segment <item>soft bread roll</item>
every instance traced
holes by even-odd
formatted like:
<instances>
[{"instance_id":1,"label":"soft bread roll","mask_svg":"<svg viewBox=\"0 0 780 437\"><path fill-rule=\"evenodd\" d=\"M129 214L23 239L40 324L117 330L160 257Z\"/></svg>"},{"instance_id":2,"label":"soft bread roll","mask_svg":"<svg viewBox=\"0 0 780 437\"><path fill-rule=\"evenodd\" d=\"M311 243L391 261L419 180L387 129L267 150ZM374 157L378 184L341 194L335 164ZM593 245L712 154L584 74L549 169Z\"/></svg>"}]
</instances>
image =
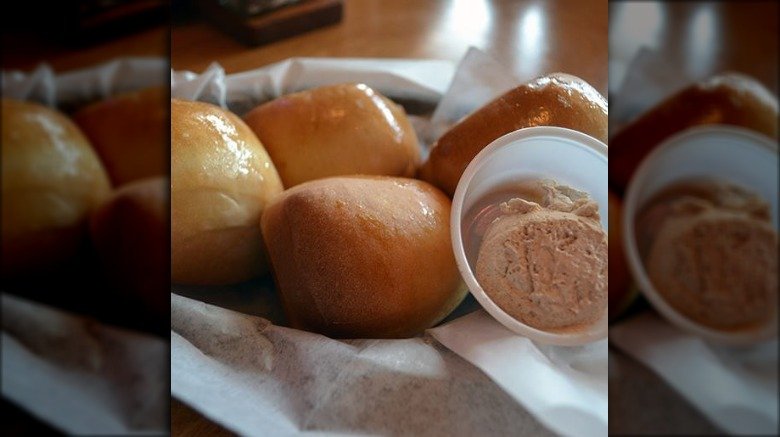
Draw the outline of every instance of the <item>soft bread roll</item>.
<instances>
[{"instance_id":1,"label":"soft bread roll","mask_svg":"<svg viewBox=\"0 0 780 437\"><path fill-rule=\"evenodd\" d=\"M143 303L157 315L169 314L170 265L169 236L169 183L167 177L156 177L127 184L118 190L92 214L90 228L93 244L101 260L104 270L111 281L113 287Z\"/></svg>"},{"instance_id":2,"label":"soft bread roll","mask_svg":"<svg viewBox=\"0 0 780 437\"><path fill-rule=\"evenodd\" d=\"M532 80L509 91L458 122L436 141L427 160L420 170L420 177L440 188L452 197L462 174L473 158L484 148L497 138L518 129L536 126L557 126L580 131L606 143L608 126L607 102L601 94L580 78L562 73L555 73Z\"/></svg>"},{"instance_id":3,"label":"soft bread roll","mask_svg":"<svg viewBox=\"0 0 780 437\"><path fill-rule=\"evenodd\" d=\"M282 191L282 185L275 168L263 146L252 132L239 117L214 105L198 102L171 100L171 257L173 282L189 284L225 284L242 282L267 271L259 224L262 211L269 202Z\"/></svg>"},{"instance_id":4,"label":"soft bread roll","mask_svg":"<svg viewBox=\"0 0 780 437\"><path fill-rule=\"evenodd\" d=\"M287 317L292 326L335 337L352 338L387 338L412 336L442 320L460 303L466 292L459 275L451 246L449 221L450 201L443 193L425 182L410 179L373 176L354 176L323 179L302 184L286 191L267 208L262 218L262 229Z\"/></svg>"},{"instance_id":5,"label":"soft bread roll","mask_svg":"<svg viewBox=\"0 0 780 437\"><path fill-rule=\"evenodd\" d=\"M109 194L110 188L106 173L90 144L74 123L57 111L38 104L2 99L2 271L4 276L26 273L55 265L75 255L85 235L88 215Z\"/></svg>"},{"instance_id":6,"label":"soft bread roll","mask_svg":"<svg viewBox=\"0 0 780 437\"><path fill-rule=\"evenodd\" d=\"M317 88L284 96L255 108L245 116L245 120L267 149L286 188L308 181L329 176L358 174L412 177L420 161L420 150L416 134L408 120L403 108L363 84L345 84Z\"/></svg>"},{"instance_id":7,"label":"soft bread roll","mask_svg":"<svg viewBox=\"0 0 780 437\"><path fill-rule=\"evenodd\" d=\"M727 73L691 85L668 98L626 126L614 135L610 143L610 185L620 191L625 189L633 173L643 159L655 146L674 134L696 125L721 124L733 125L753 130L773 138L778 137L778 100L763 85L748 76L732 73Z\"/></svg>"},{"instance_id":8,"label":"soft bread roll","mask_svg":"<svg viewBox=\"0 0 780 437\"><path fill-rule=\"evenodd\" d=\"M114 185L119 186L132 181L154 176L163 176L169 173L168 123L169 113L169 103L167 90L160 87L120 95L90 105L77 112L74 116L74 120L88 137L104 164Z\"/></svg>"}]
</instances>

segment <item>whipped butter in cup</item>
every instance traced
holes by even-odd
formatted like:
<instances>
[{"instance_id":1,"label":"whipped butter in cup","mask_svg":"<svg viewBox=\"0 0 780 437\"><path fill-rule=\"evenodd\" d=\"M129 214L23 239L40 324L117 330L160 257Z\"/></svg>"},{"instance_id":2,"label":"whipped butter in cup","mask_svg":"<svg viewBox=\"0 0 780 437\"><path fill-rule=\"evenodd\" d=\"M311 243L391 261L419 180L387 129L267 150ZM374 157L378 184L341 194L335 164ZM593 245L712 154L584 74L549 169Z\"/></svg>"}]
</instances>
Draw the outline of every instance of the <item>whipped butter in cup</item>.
<instances>
[{"instance_id":1,"label":"whipped butter in cup","mask_svg":"<svg viewBox=\"0 0 780 437\"><path fill-rule=\"evenodd\" d=\"M642 293L659 313L682 330L721 344L742 345L763 341L777 336L778 317L777 304L778 153L776 141L748 130L727 126L713 125L689 129L667 139L642 161L627 187L624 205L623 235L626 255L633 275Z\"/></svg>"},{"instance_id":2,"label":"whipped butter in cup","mask_svg":"<svg viewBox=\"0 0 780 437\"><path fill-rule=\"evenodd\" d=\"M605 338L607 333L607 245L608 171L606 146L598 140L576 131L554 127L534 127L515 131L496 140L480 152L471 162L460 179L453 201L451 220L452 243L459 270L471 292L486 311L510 330L538 342L559 345L579 345Z\"/></svg>"}]
</instances>

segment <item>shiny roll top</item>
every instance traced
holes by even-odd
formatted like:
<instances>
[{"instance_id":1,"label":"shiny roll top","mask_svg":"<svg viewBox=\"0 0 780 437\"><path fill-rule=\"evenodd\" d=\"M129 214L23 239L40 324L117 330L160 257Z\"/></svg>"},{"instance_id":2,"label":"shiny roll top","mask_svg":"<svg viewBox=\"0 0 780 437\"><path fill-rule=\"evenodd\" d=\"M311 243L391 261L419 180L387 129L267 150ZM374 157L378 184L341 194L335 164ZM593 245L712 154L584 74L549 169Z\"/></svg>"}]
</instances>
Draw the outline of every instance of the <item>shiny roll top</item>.
<instances>
[{"instance_id":1,"label":"shiny roll top","mask_svg":"<svg viewBox=\"0 0 780 437\"><path fill-rule=\"evenodd\" d=\"M2 218L3 274L12 274L33 270L58 263L74 256L86 235L86 222L89 215L109 194L110 186L105 170L88 141L76 125L62 113L38 104L2 99Z\"/></svg>"},{"instance_id":2,"label":"shiny roll top","mask_svg":"<svg viewBox=\"0 0 780 437\"><path fill-rule=\"evenodd\" d=\"M517 129L538 126L556 126L580 131L606 143L608 131L608 116L607 103L603 96L586 82L576 76L560 73L540 77L509 91L458 122L436 141L427 160L419 172L421 178L435 185L453 197L459 179L471 160L485 147L498 138Z\"/></svg>"},{"instance_id":3,"label":"shiny roll top","mask_svg":"<svg viewBox=\"0 0 780 437\"><path fill-rule=\"evenodd\" d=\"M725 73L691 85L674 94L618 131L611 140L610 149L610 183L612 188L619 192L624 190L638 165L650 151L664 140L675 134L693 126L713 124L723 124L746 128L776 139L778 135L778 99L760 83L748 76L732 73Z\"/></svg>"},{"instance_id":4,"label":"shiny roll top","mask_svg":"<svg viewBox=\"0 0 780 437\"><path fill-rule=\"evenodd\" d=\"M259 226L260 216L266 204L282 191L282 185L275 168L262 144L240 118L228 111L207 103L173 100L171 106L171 194L172 280L179 283L202 284L225 284L243 281L265 272L266 266Z\"/></svg>"},{"instance_id":5,"label":"shiny roll top","mask_svg":"<svg viewBox=\"0 0 780 437\"><path fill-rule=\"evenodd\" d=\"M420 149L415 132L401 107L364 84L341 84L316 88L280 97L254 109L245 116L245 120L266 148L277 168L284 185L288 188L307 181L332 176L358 174L412 177L420 161Z\"/></svg>"}]
</instances>

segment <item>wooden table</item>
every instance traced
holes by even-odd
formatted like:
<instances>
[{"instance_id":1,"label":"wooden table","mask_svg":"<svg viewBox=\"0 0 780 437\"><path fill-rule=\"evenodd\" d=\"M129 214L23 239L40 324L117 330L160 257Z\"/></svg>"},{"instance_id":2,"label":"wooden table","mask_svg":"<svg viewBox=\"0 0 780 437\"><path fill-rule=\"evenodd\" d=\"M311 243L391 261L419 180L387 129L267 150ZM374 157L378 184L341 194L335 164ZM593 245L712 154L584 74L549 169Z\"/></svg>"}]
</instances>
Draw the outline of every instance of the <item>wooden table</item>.
<instances>
[{"instance_id":1,"label":"wooden table","mask_svg":"<svg viewBox=\"0 0 780 437\"><path fill-rule=\"evenodd\" d=\"M610 62L620 61L628 63L642 44L660 51L688 77L703 78L726 70L742 72L754 77L763 83L772 91L778 92L778 3L774 1L745 1L741 2L712 2L638 3L618 2L610 4Z\"/></svg>"},{"instance_id":2,"label":"wooden table","mask_svg":"<svg viewBox=\"0 0 780 437\"><path fill-rule=\"evenodd\" d=\"M91 46L82 48L72 48L58 45L34 33L21 32L7 33L3 35L2 65L4 69L12 69L24 71L32 70L43 61L47 63L57 72L90 67L119 57L130 56L153 57L168 57L168 26L157 26Z\"/></svg>"},{"instance_id":3,"label":"wooden table","mask_svg":"<svg viewBox=\"0 0 780 437\"><path fill-rule=\"evenodd\" d=\"M580 76L606 95L607 87L607 5L605 1L566 2L461 0L444 1L394 0L345 0L343 21L337 25L317 30L265 46L250 48L239 43L202 21L174 27L171 37L171 56L173 69L200 72L216 60L230 73L252 69L292 57L368 57L391 58L428 58L458 61L471 45L482 49L523 77L561 71Z\"/></svg>"},{"instance_id":4,"label":"wooden table","mask_svg":"<svg viewBox=\"0 0 780 437\"><path fill-rule=\"evenodd\" d=\"M345 0L342 23L267 45L251 48L243 45L202 21L174 27L171 36L171 53L172 69L200 72L213 62L219 62L229 74L251 69L293 57L343 57L422 58L442 59L458 62L470 46L481 48L522 77L530 77L556 71L566 72L580 76L606 95L608 75L607 60L607 2L598 0L585 2L503 1L471 0L462 1L373 0ZM176 399L171 402L172 436L231 435Z\"/></svg>"}]
</instances>

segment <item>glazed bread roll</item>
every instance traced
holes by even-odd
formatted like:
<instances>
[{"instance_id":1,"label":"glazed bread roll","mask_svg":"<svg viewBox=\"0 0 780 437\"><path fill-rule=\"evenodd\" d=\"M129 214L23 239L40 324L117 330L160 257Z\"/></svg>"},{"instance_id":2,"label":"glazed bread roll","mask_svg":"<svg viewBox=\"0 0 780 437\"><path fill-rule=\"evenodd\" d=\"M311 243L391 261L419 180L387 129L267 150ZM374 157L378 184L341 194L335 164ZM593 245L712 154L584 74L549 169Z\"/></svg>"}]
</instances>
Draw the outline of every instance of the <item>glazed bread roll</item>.
<instances>
[{"instance_id":1,"label":"glazed bread roll","mask_svg":"<svg viewBox=\"0 0 780 437\"><path fill-rule=\"evenodd\" d=\"M4 276L27 273L55 265L75 255L86 233L86 223L90 212L108 196L110 189L108 178L104 169L88 141L73 122L60 112L38 104L2 99L2 271Z\"/></svg>"},{"instance_id":2,"label":"glazed bread roll","mask_svg":"<svg viewBox=\"0 0 780 437\"><path fill-rule=\"evenodd\" d=\"M284 96L255 108L245 116L245 120L265 146L278 170L284 186L288 188L307 181L330 176L358 174L399 176L412 177L420 161L420 150L416 134L408 120L403 108L363 84L344 84L345 85L326 86Z\"/></svg>"},{"instance_id":3,"label":"glazed bread roll","mask_svg":"<svg viewBox=\"0 0 780 437\"><path fill-rule=\"evenodd\" d=\"M259 224L262 211L269 202L282 191L282 185L274 166L262 144L241 119L232 113L207 103L171 100L171 280L176 283L205 285L237 283L264 273L267 269Z\"/></svg>"},{"instance_id":4,"label":"glazed bread roll","mask_svg":"<svg viewBox=\"0 0 780 437\"><path fill-rule=\"evenodd\" d=\"M508 133L523 128L537 126L557 126L580 131L606 143L608 124L607 102L601 94L580 78L562 73L554 73L534 80L509 91L458 122L436 141L427 160L420 170L420 177L440 188L452 198L462 173L477 154L494 140Z\"/></svg>"},{"instance_id":5,"label":"glazed bread roll","mask_svg":"<svg viewBox=\"0 0 780 437\"><path fill-rule=\"evenodd\" d=\"M169 186L168 177L156 177L129 183L118 190L92 214L90 225L92 241L101 261L104 270L112 285L121 292L143 303L157 315L169 314L170 265L169 256Z\"/></svg>"},{"instance_id":6,"label":"glazed bread roll","mask_svg":"<svg viewBox=\"0 0 780 437\"><path fill-rule=\"evenodd\" d=\"M119 95L86 107L74 114L74 120L87 136L97 152L106 168L115 187L132 181L153 176L161 176L169 174L168 123L169 107L167 90L160 87Z\"/></svg>"},{"instance_id":7,"label":"glazed bread roll","mask_svg":"<svg viewBox=\"0 0 780 437\"><path fill-rule=\"evenodd\" d=\"M450 201L443 193L425 182L411 179L374 176L354 176L323 179L302 184L286 191L267 208L262 218L262 229L287 317L293 327L342 338L392 338L413 336L443 319L460 303L466 292L459 275L451 247L449 225Z\"/></svg>"},{"instance_id":8,"label":"glazed bread roll","mask_svg":"<svg viewBox=\"0 0 780 437\"><path fill-rule=\"evenodd\" d=\"M655 146L674 134L696 125L717 124L733 125L753 130L773 138L778 137L778 102L776 97L757 81L747 76L733 73L726 73L689 86L668 98L626 126L614 135L610 143L610 185L621 193L625 189L633 173L643 159Z\"/></svg>"}]
</instances>

